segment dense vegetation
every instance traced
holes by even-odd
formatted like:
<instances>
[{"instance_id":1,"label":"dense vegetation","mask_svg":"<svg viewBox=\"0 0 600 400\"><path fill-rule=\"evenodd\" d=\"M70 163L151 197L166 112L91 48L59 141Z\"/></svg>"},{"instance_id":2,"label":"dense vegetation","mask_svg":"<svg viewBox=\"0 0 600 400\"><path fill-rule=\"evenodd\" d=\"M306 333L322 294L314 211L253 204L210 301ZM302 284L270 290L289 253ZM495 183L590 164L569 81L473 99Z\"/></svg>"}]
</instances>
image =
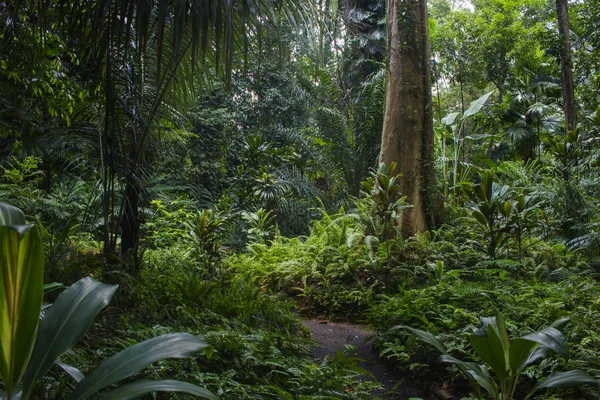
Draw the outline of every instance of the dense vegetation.
<instances>
[{"instance_id":1,"label":"dense vegetation","mask_svg":"<svg viewBox=\"0 0 600 400\"><path fill-rule=\"evenodd\" d=\"M410 233L401 219L415 208L400 182L407 162L379 164L386 106L386 81L393 79L386 63L386 13L391 3L425 5L424 1L377 0L249 1L29 1L0 3L0 305L0 399L21 391L24 398L109 398L128 398L161 390L228 399L372 399L381 386L364 378L351 349L323 361L310 358L310 333L301 323L302 317L351 320L375 327L375 349L388 367L422 388L424 397L441 390L463 399L597 399L600 395L600 165L600 0L572 1L568 6L569 42L561 32L559 0L429 0L427 25L432 52L422 64L430 77L433 130L432 176L426 179L428 230ZM111 379L100 376L105 365L120 365L143 346L154 346L155 356ZM567 69L573 74L574 106L570 106L564 83ZM159 353L156 349L168 340L181 342L181 350ZM90 293L97 297L83 310L68 307ZM155 398L185 398L183 394L155 394Z\"/></svg>"}]
</instances>

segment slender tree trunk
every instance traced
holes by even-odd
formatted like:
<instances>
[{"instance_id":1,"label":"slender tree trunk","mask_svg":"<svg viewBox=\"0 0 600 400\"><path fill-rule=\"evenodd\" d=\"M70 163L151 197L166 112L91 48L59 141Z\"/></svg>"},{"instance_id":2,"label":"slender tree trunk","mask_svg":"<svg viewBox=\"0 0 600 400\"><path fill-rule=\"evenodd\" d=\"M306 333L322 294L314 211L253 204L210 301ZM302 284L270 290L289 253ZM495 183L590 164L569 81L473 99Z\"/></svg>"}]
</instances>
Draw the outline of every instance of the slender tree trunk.
<instances>
[{"instance_id":1,"label":"slender tree trunk","mask_svg":"<svg viewBox=\"0 0 600 400\"><path fill-rule=\"evenodd\" d=\"M121 251L122 257L129 267L129 272L134 274L138 272L139 268L139 261L140 225L139 208L141 188L136 179L135 174L128 174L124 199L123 214L121 218Z\"/></svg>"},{"instance_id":2,"label":"slender tree trunk","mask_svg":"<svg viewBox=\"0 0 600 400\"><path fill-rule=\"evenodd\" d=\"M118 258L116 252L116 234L114 224L115 217L114 210L115 204L114 200L115 196L115 178L116 164L114 158L115 150L115 108L113 66L112 52L108 52L105 59L105 69L104 88L105 92L104 105L104 117L103 128L99 133L99 143L101 167L102 197L102 211L104 220L103 235L103 253L104 263L103 278L109 281L111 277L109 273L118 263ZM112 48L111 35L111 26L109 25L108 30L104 38L106 49ZM113 11L111 7L109 11L109 20L113 19Z\"/></svg>"},{"instance_id":3,"label":"slender tree trunk","mask_svg":"<svg viewBox=\"0 0 600 400\"><path fill-rule=\"evenodd\" d=\"M565 116L567 132L571 130L575 127L576 121L576 114L574 94L574 90L571 55L571 49L570 34L568 18L568 0L556 0L556 6L558 22L558 26L560 35L560 62L562 83L563 101L563 108Z\"/></svg>"},{"instance_id":4,"label":"slender tree trunk","mask_svg":"<svg viewBox=\"0 0 600 400\"><path fill-rule=\"evenodd\" d=\"M402 194L407 196L408 201L415 207L402 213L400 227L405 237L430 229L434 223L434 203L433 198L434 182L433 159L433 133L431 87L429 65L430 54L428 35L428 17L426 0L388 0L388 53L386 95L386 102L380 161L389 164L396 162L402 175L399 180Z\"/></svg>"}]
</instances>

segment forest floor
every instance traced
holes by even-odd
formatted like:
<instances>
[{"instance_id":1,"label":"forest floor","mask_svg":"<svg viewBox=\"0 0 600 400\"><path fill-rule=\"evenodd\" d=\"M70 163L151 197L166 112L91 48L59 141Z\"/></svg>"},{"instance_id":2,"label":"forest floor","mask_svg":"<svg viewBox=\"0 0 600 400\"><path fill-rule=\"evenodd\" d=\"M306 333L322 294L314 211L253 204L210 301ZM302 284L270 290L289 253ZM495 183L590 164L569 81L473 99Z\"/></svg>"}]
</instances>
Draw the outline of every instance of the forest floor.
<instances>
[{"instance_id":1,"label":"forest floor","mask_svg":"<svg viewBox=\"0 0 600 400\"><path fill-rule=\"evenodd\" d=\"M374 332L365 325L333 322L319 319L308 319L303 321L304 326L311 332L311 338L318 343L311 351L312 356L318 359L324 359L327 355L335 357L336 351L344 352L347 345L354 346L356 350L352 355L357 357L360 361L358 366L373 376L361 375L360 379L380 382L385 389L378 393L381 399L390 400L407 400L411 398L427 398L423 392L409 382L405 382L401 377L389 370L382 364L373 348L373 338Z\"/></svg>"}]
</instances>

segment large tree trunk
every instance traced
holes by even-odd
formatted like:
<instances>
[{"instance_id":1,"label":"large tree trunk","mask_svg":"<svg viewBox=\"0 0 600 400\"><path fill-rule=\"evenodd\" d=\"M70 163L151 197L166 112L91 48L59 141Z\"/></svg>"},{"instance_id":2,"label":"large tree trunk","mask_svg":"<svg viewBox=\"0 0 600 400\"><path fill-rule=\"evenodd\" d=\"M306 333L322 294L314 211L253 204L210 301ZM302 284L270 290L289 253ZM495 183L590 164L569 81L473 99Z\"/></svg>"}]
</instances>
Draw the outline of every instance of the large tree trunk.
<instances>
[{"instance_id":1,"label":"large tree trunk","mask_svg":"<svg viewBox=\"0 0 600 400\"><path fill-rule=\"evenodd\" d=\"M396 162L402 175L399 181L402 193L414 207L410 210L404 211L400 221L400 227L405 237L430 229L434 223L433 200L434 181L433 158L433 132L431 90L429 63L430 55L428 35L428 17L426 0L388 0L388 73L386 89L386 103L380 160L389 166L392 162Z\"/></svg>"},{"instance_id":2,"label":"large tree trunk","mask_svg":"<svg viewBox=\"0 0 600 400\"><path fill-rule=\"evenodd\" d=\"M563 108L565 116L567 132L574 129L576 122L576 114L574 94L574 89L571 56L571 46L569 25L568 18L568 0L556 0L556 6L558 22L558 26L560 35L560 62L562 83L563 101Z\"/></svg>"}]
</instances>

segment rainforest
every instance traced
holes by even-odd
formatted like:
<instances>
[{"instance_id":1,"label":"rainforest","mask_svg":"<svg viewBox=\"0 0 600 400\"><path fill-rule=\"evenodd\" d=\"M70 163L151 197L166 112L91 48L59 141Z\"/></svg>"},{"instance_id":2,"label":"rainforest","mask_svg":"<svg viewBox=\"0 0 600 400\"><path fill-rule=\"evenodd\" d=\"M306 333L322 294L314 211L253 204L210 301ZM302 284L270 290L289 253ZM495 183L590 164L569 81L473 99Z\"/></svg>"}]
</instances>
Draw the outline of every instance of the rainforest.
<instances>
[{"instance_id":1,"label":"rainforest","mask_svg":"<svg viewBox=\"0 0 600 400\"><path fill-rule=\"evenodd\" d=\"M600 396L600 0L0 0L0 399L210 399L593 400Z\"/></svg>"}]
</instances>

